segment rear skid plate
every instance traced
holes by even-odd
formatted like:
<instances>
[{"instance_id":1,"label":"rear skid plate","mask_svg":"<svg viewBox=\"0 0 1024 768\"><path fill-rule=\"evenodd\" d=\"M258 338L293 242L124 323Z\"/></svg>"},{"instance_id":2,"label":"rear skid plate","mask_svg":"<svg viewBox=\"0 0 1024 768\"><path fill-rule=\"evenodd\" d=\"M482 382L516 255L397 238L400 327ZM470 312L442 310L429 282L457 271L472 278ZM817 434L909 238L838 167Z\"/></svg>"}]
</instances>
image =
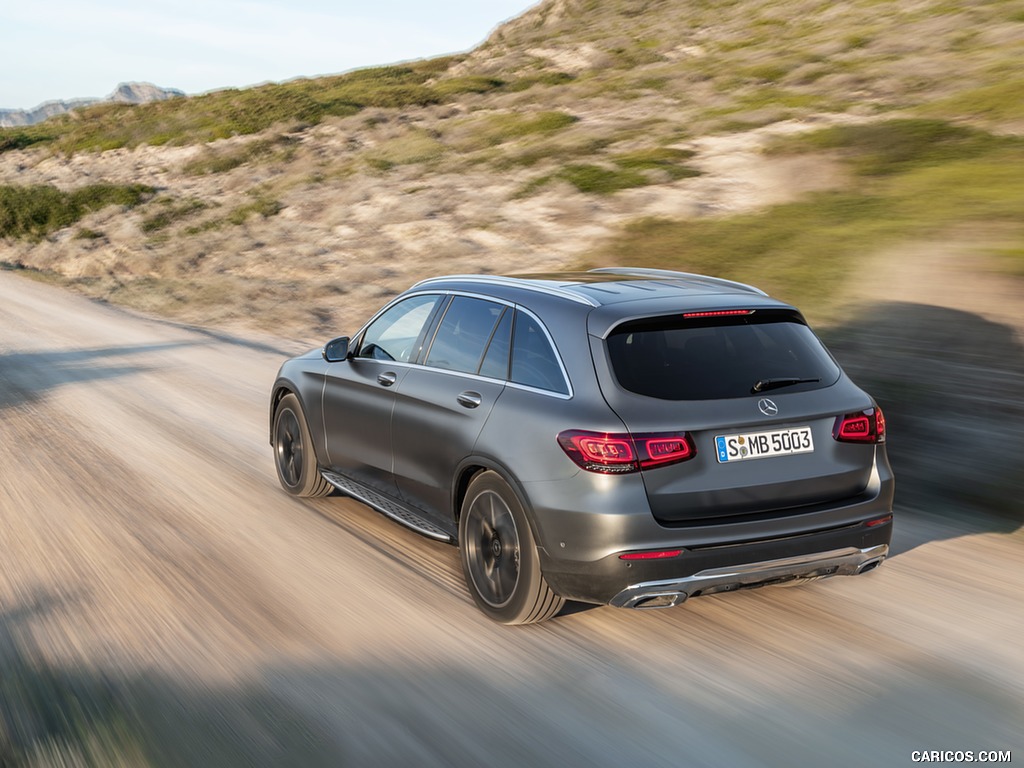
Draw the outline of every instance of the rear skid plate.
<instances>
[{"instance_id":1,"label":"rear skid plate","mask_svg":"<svg viewBox=\"0 0 1024 768\"><path fill-rule=\"evenodd\" d=\"M883 544L863 549L852 547L796 557L710 569L683 578L640 583L628 587L611 599L610 606L630 608L652 608L673 607L692 597L720 592L810 581L838 575L856 575L872 569L881 563L888 554L888 545Z\"/></svg>"}]
</instances>

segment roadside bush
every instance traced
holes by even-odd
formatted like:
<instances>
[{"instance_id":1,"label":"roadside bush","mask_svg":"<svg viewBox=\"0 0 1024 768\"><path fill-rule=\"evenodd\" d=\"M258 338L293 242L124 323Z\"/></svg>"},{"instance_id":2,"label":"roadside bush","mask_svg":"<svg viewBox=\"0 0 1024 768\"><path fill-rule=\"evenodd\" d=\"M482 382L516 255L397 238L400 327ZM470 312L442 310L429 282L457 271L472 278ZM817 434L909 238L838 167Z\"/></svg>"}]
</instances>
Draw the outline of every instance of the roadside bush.
<instances>
[{"instance_id":1,"label":"roadside bush","mask_svg":"<svg viewBox=\"0 0 1024 768\"><path fill-rule=\"evenodd\" d=\"M900 119L865 124L836 126L780 143L776 149L783 152L811 150L837 150L847 155L856 171L864 176L881 176L906 171L916 166L930 165L981 156L1001 145L1020 143L1018 139L998 137L984 131L954 124L941 120L919 119Z\"/></svg>"},{"instance_id":2,"label":"roadside bush","mask_svg":"<svg viewBox=\"0 0 1024 768\"><path fill-rule=\"evenodd\" d=\"M563 168L558 176L572 184L582 193L609 194L625 189L647 185L651 183L647 176L635 170L615 170L589 164L572 164Z\"/></svg>"},{"instance_id":3,"label":"roadside bush","mask_svg":"<svg viewBox=\"0 0 1024 768\"><path fill-rule=\"evenodd\" d=\"M682 164L686 160L691 158L695 155L695 151L665 147L657 147L617 155L612 157L613 162L624 170L640 171L645 170L658 170L665 171L674 180L702 175L699 170Z\"/></svg>"},{"instance_id":4,"label":"roadside bush","mask_svg":"<svg viewBox=\"0 0 1024 768\"><path fill-rule=\"evenodd\" d=\"M151 187L140 185L123 186L104 184L96 184L65 192L49 185L21 186L0 186L0 237L40 239L53 232L75 223L88 213L110 205L133 207L147 199L154 191Z\"/></svg>"},{"instance_id":5,"label":"roadside bush","mask_svg":"<svg viewBox=\"0 0 1024 768\"><path fill-rule=\"evenodd\" d=\"M265 160L279 156L288 156L293 150L290 146L294 141L290 136L280 135L272 138L253 140L239 147L224 151L205 150L203 154L183 166L183 172L193 175L213 174L226 172L251 162Z\"/></svg>"},{"instance_id":6,"label":"roadside bush","mask_svg":"<svg viewBox=\"0 0 1024 768\"><path fill-rule=\"evenodd\" d=\"M162 201L165 205L163 209L143 219L141 226L142 232L151 233L166 228L175 222L207 208L207 204L200 200L194 198L176 203L169 198Z\"/></svg>"}]
</instances>

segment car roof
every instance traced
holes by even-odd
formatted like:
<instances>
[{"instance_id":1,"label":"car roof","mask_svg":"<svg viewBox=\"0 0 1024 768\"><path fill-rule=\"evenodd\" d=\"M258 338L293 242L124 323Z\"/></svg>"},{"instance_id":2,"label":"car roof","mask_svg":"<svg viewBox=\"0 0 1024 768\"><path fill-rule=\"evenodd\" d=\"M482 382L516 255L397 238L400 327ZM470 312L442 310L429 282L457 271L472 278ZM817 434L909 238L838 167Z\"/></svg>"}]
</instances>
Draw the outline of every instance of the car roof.
<instances>
[{"instance_id":1,"label":"car roof","mask_svg":"<svg viewBox=\"0 0 1024 768\"><path fill-rule=\"evenodd\" d=\"M469 283L478 290L485 285L497 296L511 299L516 292L527 291L555 296L592 307L600 307L627 301L688 297L692 298L739 294L747 298L767 296L761 289L742 283L703 275L665 270L622 267L613 267L577 272L570 272L500 275L453 275L428 279L417 283L413 288L465 289Z\"/></svg>"}]
</instances>

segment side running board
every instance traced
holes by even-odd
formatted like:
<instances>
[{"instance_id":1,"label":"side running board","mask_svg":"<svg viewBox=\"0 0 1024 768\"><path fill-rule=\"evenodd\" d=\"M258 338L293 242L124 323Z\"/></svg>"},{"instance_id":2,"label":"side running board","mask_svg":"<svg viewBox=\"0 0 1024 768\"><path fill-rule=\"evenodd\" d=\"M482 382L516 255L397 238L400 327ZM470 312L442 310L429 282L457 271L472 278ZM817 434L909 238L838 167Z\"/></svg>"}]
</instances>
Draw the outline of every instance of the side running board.
<instances>
[{"instance_id":1,"label":"side running board","mask_svg":"<svg viewBox=\"0 0 1024 768\"><path fill-rule=\"evenodd\" d=\"M366 486L334 472L321 470L322 477L332 485L345 494L357 499L397 522L427 537L448 543L456 543L456 533L444 529L434 521L427 518L425 514L402 502L389 497Z\"/></svg>"}]
</instances>

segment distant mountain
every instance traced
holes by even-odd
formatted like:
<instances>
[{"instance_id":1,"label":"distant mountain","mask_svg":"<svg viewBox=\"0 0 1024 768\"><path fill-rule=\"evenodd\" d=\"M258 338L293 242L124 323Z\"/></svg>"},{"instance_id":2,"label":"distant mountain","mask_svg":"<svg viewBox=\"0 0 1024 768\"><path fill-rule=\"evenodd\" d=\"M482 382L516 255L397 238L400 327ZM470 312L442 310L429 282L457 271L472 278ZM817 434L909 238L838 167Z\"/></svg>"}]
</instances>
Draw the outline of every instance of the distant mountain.
<instances>
[{"instance_id":1,"label":"distant mountain","mask_svg":"<svg viewBox=\"0 0 1024 768\"><path fill-rule=\"evenodd\" d=\"M10 127L32 125L72 110L99 103L113 102L135 104L166 100L185 96L184 92L177 89L159 87L149 83L130 82L119 84L113 92L104 98L88 98L48 101L32 109L0 109L0 127Z\"/></svg>"}]
</instances>

